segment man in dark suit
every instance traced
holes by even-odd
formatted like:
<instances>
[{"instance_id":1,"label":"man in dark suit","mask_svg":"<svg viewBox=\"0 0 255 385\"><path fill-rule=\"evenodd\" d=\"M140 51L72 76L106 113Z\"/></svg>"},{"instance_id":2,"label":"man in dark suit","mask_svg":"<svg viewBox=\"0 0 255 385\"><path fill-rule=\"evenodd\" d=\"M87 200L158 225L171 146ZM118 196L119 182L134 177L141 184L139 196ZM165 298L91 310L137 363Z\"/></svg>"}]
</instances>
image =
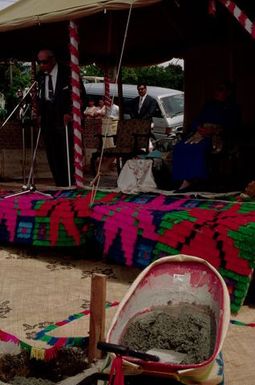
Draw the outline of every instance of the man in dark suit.
<instances>
[{"instance_id":1,"label":"man in dark suit","mask_svg":"<svg viewBox=\"0 0 255 385\"><path fill-rule=\"evenodd\" d=\"M147 88L146 84L142 83L137 84L137 88L139 96L138 96L131 101L131 107L130 112L131 118L136 119L138 119L151 120L155 113L156 112L157 104L156 100L149 95L147 93Z\"/></svg>"},{"instance_id":2,"label":"man in dark suit","mask_svg":"<svg viewBox=\"0 0 255 385\"><path fill-rule=\"evenodd\" d=\"M38 74L39 102L40 122L48 160L49 164L56 186L69 186L68 169L68 163L66 139L66 125L68 128L69 152L71 184L73 183L74 169L74 153L73 134L71 122L72 118L71 112L72 108L71 95L70 69L69 67L57 62L55 55L50 49L44 49L39 51L37 58L40 69Z\"/></svg>"}]
</instances>

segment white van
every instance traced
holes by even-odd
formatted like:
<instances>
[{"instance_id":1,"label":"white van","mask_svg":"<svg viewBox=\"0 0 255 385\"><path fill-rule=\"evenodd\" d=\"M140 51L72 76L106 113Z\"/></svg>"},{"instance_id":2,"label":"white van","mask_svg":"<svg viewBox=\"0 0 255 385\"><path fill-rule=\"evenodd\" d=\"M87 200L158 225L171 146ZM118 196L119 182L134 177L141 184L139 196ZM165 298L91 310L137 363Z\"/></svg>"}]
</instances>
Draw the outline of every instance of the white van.
<instances>
[{"instance_id":1,"label":"white van","mask_svg":"<svg viewBox=\"0 0 255 385\"><path fill-rule=\"evenodd\" d=\"M184 114L184 94L182 91L166 88L150 86L147 86L147 90L149 95L156 99L158 106L154 117L153 118L153 132L157 140L158 139L163 138L171 133L182 130ZM123 84L123 94L124 114L124 118L127 119L131 116L128 115L128 108L130 101L138 95L137 86L133 85ZM104 94L104 83L86 83L84 84L86 91L87 97L92 98L97 102ZM115 98L118 98L117 84L110 84L110 95Z\"/></svg>"}]
</instances>

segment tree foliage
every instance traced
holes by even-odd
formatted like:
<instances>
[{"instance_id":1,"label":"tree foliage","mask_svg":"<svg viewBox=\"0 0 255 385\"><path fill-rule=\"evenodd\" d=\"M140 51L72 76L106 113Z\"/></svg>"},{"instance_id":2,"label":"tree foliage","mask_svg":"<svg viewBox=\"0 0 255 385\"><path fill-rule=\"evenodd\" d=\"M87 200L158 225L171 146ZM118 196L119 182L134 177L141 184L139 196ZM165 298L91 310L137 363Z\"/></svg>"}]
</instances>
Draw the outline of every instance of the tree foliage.
<instances>
[{"instance_id":1,"label":"tree foliage","mask_svg":"<svg viewBox=\"0 0 255 385\"><path fill-rule=\"evenodd\" d=\"M12 62L4 63L0 64L0 92L4 94L6 102L6 109L9 113L16 104L17 100L16 93L18 89L23 89L28 86L29 86L31 81L29 69L24 63L19 62Z\"/></svg>"},{"instance_id":2,"label":"tree foliage","mask_svg":"<svg viewBox=\"0 0 255 385\"><path fill-rule=\"evenodd\" d=\"M149 85L183 90L183 71L181 66L170 64L166 67L160 66L134 67L123 67L121 71L122 79L123 83L136 85L140 82L143 82ZM23 89L31 84L30 68L26 64L15 61L11 63L4 63L0 64L0 91L4 94L6 101L6 108L9 113L13 109L17 102L16 93L18 89ZM100 68L93 64L81 68L81 74L89 76L104 76L103 72Z\"/></svg>"},{"instance_id":3,"label":"tree foliage","mask_svg":"<svg viewBox=\"0 0 255 385\"><path fill-rule=\"evenodd\" d=\"M178 65L169 64L167 67L158 66L138 67L134 68L122 67L122 82L128 84L137 84L140 82L144 82L148 85L183 90L183 81L184 75L182 67ZM82 68L82 72L88 76L103 76L103 72L96 65L90 65Z\"/></svg>"}]
</instances>

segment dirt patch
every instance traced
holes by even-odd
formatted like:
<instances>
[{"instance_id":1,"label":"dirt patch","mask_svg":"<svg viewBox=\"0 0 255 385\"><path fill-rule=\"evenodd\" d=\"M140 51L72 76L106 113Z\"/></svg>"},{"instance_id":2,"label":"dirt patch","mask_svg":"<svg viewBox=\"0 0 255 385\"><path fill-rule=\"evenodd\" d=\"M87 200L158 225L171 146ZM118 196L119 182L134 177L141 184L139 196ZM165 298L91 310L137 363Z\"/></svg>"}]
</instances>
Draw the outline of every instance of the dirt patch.
<instances>
[{"instance_id":1,"label":"dirt patch","mask_svg":"<svg viewBox=\"0 0 255 385\"><path fill-rule=\"evenodd\" d=\"M215 319L208 307L198 306L181 303L176 305L171 305L155 308L148 312L138 315L131 320L124 331L120 342L124 345L136 350L145 352L151 349L162 349L171 350L180 353L186 354L181 363L184 364L197 364L209 359L213 352L215 346L216 328Z\"/></svg>"},{"instance_id":2,"label":"dirt patch","mask_svg":"<svg viewBox=\"0 0 255 385\"><path fill-rule=\"evenodd\" d=\"M45 361L32 359L29 358L29 353L25 351L15 355L10 354L0 355L0 380L15 385L50 385L75 375L85 370L88 366L86 362L87 352L80 348L64 348L59 350L55 358L49 361Z\"/></svg>"},{"instance_id":3,"label":"dirt patch","mask_svg":"<svg viewBox=\"0 0 255 385\"><path fill-rule=\"evenodd\" d=\"M30 377L28 378L16 376L10 383L10 384L15 385L56 385L55 382L53 382L40 378Z\"/></svg>"}]
</instances>

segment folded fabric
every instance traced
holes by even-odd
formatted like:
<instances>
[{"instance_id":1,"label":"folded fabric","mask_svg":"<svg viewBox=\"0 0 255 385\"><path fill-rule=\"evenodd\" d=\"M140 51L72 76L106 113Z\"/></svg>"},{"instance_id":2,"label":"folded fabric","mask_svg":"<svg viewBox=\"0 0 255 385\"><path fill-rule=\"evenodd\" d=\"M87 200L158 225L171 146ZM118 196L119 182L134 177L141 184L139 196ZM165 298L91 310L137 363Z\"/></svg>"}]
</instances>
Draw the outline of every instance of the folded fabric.
<instances>
[{"instance_id":1,"label":"folded fabric","mask_svg":"<svg viewBox=\"0 0 255 385\"><path fill-rule=\"evenodd\" d=\"M150 152L144 157L147 158L162 158L162 154L159 150L155 150Z\"/></svg>"}]
</instances>

